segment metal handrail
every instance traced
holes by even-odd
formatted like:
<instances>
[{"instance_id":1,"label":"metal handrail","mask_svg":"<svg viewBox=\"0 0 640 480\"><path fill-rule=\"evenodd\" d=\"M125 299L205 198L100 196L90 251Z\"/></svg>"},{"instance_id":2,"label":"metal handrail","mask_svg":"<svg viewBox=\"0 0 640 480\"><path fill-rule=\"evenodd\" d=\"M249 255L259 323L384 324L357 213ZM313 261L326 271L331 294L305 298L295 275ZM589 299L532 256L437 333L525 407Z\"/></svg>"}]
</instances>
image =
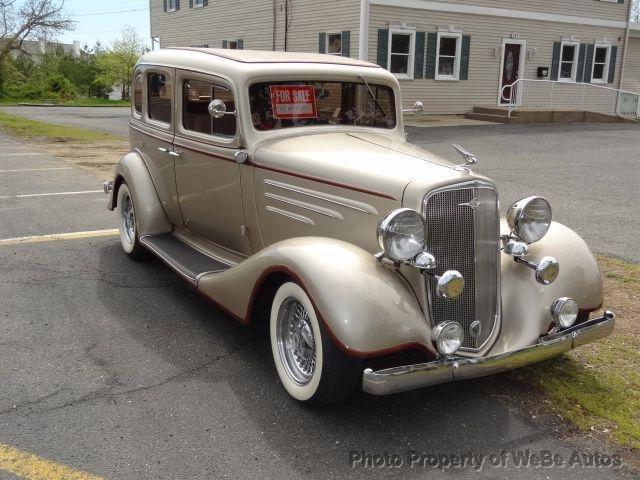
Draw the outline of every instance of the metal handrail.
<instances>
[{"instance_id":1,"label":"metal handrail","mask_svg":"<svg viewBox=\"0 0 640 480\"><path fill-rule=\"evenodd\" d=\"M567 102L567 98L573 99L574 109L591 111L624 117L640 119L640 93L598 85L586 83L528 79L518 79L511 84L502 86L500 93L501 100L508 100L508 117L518 108L534 102L527 98L527 85L531 85L533 90L535 85L537 90L547 90L548 98L544 105L536 104L536 106L549 109L561 103L560 100ZM633 111L626 111L622 109L621 100L627 100L631 105ZM563 89L561 97L556 94L556 89ZM589 103L599 103L595 108ZM508 96L506 95L507 89L510 89ZM580 107L574 107L579 103Z\"/></svg>"}]
</instances>

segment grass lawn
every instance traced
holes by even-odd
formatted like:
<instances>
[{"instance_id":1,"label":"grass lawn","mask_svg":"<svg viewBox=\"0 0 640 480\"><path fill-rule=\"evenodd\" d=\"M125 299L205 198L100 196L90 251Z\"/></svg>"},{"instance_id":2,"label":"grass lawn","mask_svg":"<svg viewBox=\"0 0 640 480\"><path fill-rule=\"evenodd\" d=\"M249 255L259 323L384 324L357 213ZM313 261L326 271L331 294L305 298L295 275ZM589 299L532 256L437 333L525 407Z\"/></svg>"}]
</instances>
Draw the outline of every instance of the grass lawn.
<instances>
[{"instance_id":1,"label":"grass lawn","mask_svg":"<svg viewBox=\"0 0 640 480\"><path fill-rule=\"evenodd\" d=\"M116 140L120 138L105 133L68 126L52 124L32 120L19 116L11 115L0 112L0 128L10 134L22 138L42 138L62 142L69 141L88 142Z\"/></svg>"},{"instance_id":2,"label":"grass lawn","mask_svg":"<svg viewBox=\"0 0 640 480\"><path fill-rule=\"evenodd\" d=\"M42 99L38 100L28 99L0 99L0 106L14 106L22 103L33 104L51 104L57 106L131 106L130 101L126 100L113 100L94 98L78 98L80 99L68 100L52 100Z\"/></svg>"},{"instance_id":3,"label":"grass lawn","mask_svg":"<svg viewBox=\"0 0 640 480\"><path fill-rule=\"evenodd\" d=\"M640 265L598 255L598 261L604 276L605 286L605 306L616 313L616 329L611 336L592 344L582 346L556 359L543 363L526 367L509 374L519 381L535 384L542 392L555 412L581 429L599 432L624 447L640 450L640 335L635 321L640 310Z\"/></svg>"}]
</instances>

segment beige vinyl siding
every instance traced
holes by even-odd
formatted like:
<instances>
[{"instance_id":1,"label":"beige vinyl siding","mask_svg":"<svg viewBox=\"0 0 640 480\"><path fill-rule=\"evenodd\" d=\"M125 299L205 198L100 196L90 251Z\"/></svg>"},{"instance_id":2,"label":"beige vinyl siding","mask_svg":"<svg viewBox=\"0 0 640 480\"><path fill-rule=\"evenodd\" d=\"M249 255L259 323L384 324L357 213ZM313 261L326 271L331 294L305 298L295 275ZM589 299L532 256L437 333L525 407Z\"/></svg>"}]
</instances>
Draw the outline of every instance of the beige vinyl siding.
<instances>
[{"instance_id":1,"label":"beige vinyl siding","mask_svg":"<svg viewBox=\"0 0 640 480\"><path fill-rule=\"evenodd\" d=\"M551 71L553 43L561 40L562 36L574 36L583 43L592 43L607 37L615 46L625 30L619 29L517 19L509 19L488 16L440 12L372 5L370 10L369 49L369 61L376 62L378 29L403 22L419 31L437 32L439 27L453 26L471 37L469 77L466 81L444 81L425 79L400 81L405 109L418 100L424 101L425 109L428 113L464 113L476 106L497 106L500 75L500 60L502 40L517 32L520 40L526 40L526 50L536 49L533 58L525 58L525 78L537 79L537 66L546 66ZM619 44L615 80L618 81L622 48ZM617 88L615 83L609 86Z\"/></svg>"},{"instance_id":2,"label":"beige vinyl siding","mask_svg":"<svg viewBox=\"0 0 640 480\"><path fill-rule=\"evenodd\" d=\"M209 0L208 6L201 8L189 8L189 0L180 0L180 10L173 12L164 12L163 0L151 0L151 36L159 36L161 48L207 44L212 48L221 48L223 40L243 39L243 49L273 50L274 0ZM359 19L360 7L359 0L344 0L337 2L330 0L290 0L290 23L287 42L289 51L318 52L318 35L322 32L339 32L345 30L350 30L350 57L358 58ZM275 0L276 33L275 42L275 50L284 50L284 35L285 29L284 0Z\"/></svg>"},{"instance_id":3,"label":"beige vinyl siding","mask_svg":"<svg viewBox=\"0 0 640 480\"><path fill-rule=\"evenodd\" d=\"M622 89L637 93L640 93L640 37L631 37L627 54L627 63L625 69L623 85Z\"/></svg>"},{"instance_id":4,"label":"beige vinyl siding","mask_svg":"<svg viewBox=\"0 0 640 480\"><path fill-rule=\"evenodd\" d=\"M163 0L150 0L151 30L151 36L160 36L160 44L162 48L177 46L186 46L207 44L212 48L221 48L223 40L243 39L245 49L272 50L273 0L209 0L207 7L189 8L189 0L180 0L180 10L173 12L164 12Z\"/></svg>"},{"instance_id":5,"label":"beige vinyl siding","mask_svg":"<svg viewBox=\"0 0 640 480\"><path fill-rule=\"evenodd\" d=\"M625 4L620 4L616 2L610 2L598 0L482 0L446 0L448 4L451 3L503 9L528 11L538 13L563 15L592 18L602 20L611 20L626 21L628 13L629 0L625 0Z\"/></svg>"}]
</instances>

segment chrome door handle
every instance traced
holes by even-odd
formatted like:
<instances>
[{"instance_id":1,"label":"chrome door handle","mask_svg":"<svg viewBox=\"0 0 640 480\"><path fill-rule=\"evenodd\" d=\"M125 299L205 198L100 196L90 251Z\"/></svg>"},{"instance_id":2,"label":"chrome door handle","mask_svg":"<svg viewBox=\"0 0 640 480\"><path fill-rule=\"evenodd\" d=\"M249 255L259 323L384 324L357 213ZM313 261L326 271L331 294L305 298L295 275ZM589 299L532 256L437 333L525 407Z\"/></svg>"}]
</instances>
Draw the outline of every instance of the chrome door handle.
<instances>
[{"instance_id":1,"label":"chrome door handle","mask_svg":"<svg viewBox=\"0 0 640 480\"><path fill-rule=\"evenodd\" d=\"M162 147L158 147L158 150L165 153L169 153L170 151L169 149Z\"/></svg>"},{"instance_id":2,"label":"chrome door handle","mask_svg":"<svg viewBox=\"0 0 640 480\"><path fill-rule=\"evenodd\" d=\"M171 156L176 157L180 157L180 154L178 152L174 151L168 151L168 154Z\"/></svg>"}]
</instances>

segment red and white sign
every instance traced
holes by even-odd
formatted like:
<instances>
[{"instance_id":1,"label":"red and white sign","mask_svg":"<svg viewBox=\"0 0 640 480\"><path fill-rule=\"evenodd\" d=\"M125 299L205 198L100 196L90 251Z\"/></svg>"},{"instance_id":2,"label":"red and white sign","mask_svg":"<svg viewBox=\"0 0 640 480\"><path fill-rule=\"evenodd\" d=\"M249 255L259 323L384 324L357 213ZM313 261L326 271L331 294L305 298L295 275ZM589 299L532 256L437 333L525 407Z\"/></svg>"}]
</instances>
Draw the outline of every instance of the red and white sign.
<instances>
[{"instance_id":1,"label":"red and white sign","mask_svg":"<svg viewBox=\"0 0 640 480\"><path fill-rule=\"evenodd\" d=\"M270 85L270 92L273 117L277 119L308 119L317 118L317 113L315 97L315 89L313 85Z\"/></svg>"}]
</instances>

